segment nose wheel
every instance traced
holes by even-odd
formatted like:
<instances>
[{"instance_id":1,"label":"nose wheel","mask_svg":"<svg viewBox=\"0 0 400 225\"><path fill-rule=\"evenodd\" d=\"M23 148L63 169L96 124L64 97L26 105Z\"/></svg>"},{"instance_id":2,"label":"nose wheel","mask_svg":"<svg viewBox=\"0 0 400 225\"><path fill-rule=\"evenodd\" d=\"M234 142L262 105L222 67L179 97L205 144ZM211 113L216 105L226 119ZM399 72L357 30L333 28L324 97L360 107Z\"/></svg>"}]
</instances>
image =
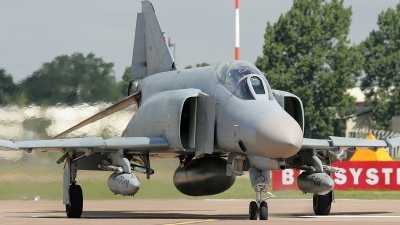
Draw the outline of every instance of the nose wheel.
<instances>
[{"instance_id":1,"label":"nose wheel","mask_svg":"<svg viewBox=\"0 0 400 225\"><path fill-rule=\"evenodd\" d=\"M260 220L268 220L268 205L266 201L262 201L259 203L255 202L257 201L251 201L249 207L249 220L257 220L258 216Z\"/></svg>"},{"instance_id":2,"label":"nose wheel","mask_svg":"<svg viewBox=\"0 0 400 225\"><path fill-rule=\"evenodd\" d=\"M263 201L260 204L259 212L259 216L260 220L268 220L268 206L267 202Z\"/></svg>"},{"instance_id":3,"label":"nose wheel","mask_svg":"<svg viewBox=\"0 0 400 225\"><path fill-rule=\"evenodd\" d=\"M257 220L258 212L258 206L257 202L253 201L251 203L250 201L249 210L249 220Z\"/></svg>"}]
</instances>

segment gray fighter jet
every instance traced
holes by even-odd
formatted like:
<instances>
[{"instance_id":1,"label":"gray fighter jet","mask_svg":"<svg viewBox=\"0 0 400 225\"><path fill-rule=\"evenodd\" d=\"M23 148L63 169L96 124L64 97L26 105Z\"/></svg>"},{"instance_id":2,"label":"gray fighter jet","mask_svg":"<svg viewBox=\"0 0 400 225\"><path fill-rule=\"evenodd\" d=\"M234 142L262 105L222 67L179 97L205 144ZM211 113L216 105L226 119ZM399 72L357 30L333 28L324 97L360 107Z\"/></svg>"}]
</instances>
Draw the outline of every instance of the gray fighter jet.
<instances>
[{"instance_id":1,"label":"gray fighter jet","mask_svg":"<svg viewBox=\"0 0 400 225\"><path fill-rule=\"evenodd\" d=\"M249 171L251 185L256 193L255 201L249 203L249 219L268 220L268 205L260 193L267 192L270 182L270 171L291 168L305 170L297 179L298 188L305 193L313 193L313 208L316 215L328 215L334 198L334 183L330 175L337 170L330 165L335 158L329 151L343 147L392 147L400 145L400 138L374 141L336 137L320 140L303 138L304 120L304 112L301 100L293 94L283 91L273 90L263 74L252 64L242 61L232 61L213 66L182 70L177 70L154 11L152 4L148 1L142 1L142 12L137 14L137 20L131 74L134 81L130 83L127 98L58 135L51 140L17 141L0 140L1 150L46 151L59 151L65 153L57 162L65 162L63 178L63 202L66 206L66 215L71 218L81 218L83 206L82 188L76 184L77 170L105 170L113 172L108 180L109 189L116 194L132 196L139 192L140 182L133 172L146 173L148 178L154 173L150 165L150 159L170 157L179 160L179 167L173 175L173 182L177 189L184 194L192 196L214 195L226 191L234 184L236 176L242 175L244 171ZM106 139L100 137L70 138L59 139L73 131L133 104L138 104L138 109L128 124L121 137Z\"/></svg>"}]
</instances>

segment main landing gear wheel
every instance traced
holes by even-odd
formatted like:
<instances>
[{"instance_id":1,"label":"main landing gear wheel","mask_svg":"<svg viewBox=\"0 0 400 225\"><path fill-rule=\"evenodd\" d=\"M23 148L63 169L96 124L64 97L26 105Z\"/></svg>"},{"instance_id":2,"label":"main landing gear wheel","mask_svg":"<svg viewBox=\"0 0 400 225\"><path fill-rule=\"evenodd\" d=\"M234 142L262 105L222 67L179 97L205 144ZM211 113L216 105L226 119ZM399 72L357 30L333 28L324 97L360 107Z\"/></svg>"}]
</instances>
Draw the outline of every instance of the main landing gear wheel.
<instances>
[{"instance_id":1,"label":"main landing gear wheel","mask_svg":"<svg viewBox=\"0 0 400 225\"><path fill-rule=\"evenodd\" d=\"M81 187L78 185L71 185L69 190L70 198L70 204L68 205L66 205L66 213L68 218L80 218L82 214L83 204L83 195Z\"/></svg>"},{"instance_id":2,"label":"main landing gear wheel","mask_svg":"<svg viewBox=\"0 0 400 225\"><path fill-rule=\"evenodd\" d=\"M249 209L249 220L257 220L258 210L258 206L256 202L255 201L251 201L253 202L250 202Z\"/></svg>"},{"instance_id":3,"label":"main landing gear wheel","mask_svg":"<svg viewBox=\"0 0 400 225\"><path fill-rule=\"evenodd\" d=\"M325 195L320 195L314 194L313 197L313 208L315 215L329 215L331 209L332 197L332 191L331 191Z\"/></svg>"},{"instance_id":4,"label":"main landing gear wheel","mask_svg":"<svg viewBox=\"0 0 400 225\"><path fill-rule=\"evenodd\" d=\"M267 202L263 201L260 203L259 214L260 220L268 220L268 207Z\"/></svg>"}]
</instances>

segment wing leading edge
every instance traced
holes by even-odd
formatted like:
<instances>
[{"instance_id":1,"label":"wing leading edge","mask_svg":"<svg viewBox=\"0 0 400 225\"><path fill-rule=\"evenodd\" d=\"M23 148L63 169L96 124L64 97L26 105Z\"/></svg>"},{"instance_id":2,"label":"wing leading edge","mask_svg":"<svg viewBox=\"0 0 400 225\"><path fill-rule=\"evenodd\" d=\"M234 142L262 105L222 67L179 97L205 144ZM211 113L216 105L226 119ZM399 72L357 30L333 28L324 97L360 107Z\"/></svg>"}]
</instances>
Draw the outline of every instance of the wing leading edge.
<instances>
[{"instance_id":1,"label":"wing leading edge","mask_svg":"<svg viewBox=\"0 0 400 225\"><path fill-rule=\"evenodd\" d=\"M400 146L400 137L395 138L386 140L372 140L353 138L349 138L330 136L328 140L303 138L303 142L302 149L320 149L325 150L343 147L352 147L356 148L361 147L368 147L372 148L379 147L395 147Z\"/></svg>"},{"instance_id":2,"label":"wing leading edge","mask_svg":"<svg viewBox=\"0 0 400 225\"><path fill-rule=\"evenodd\" d=\"M18 150L33 151L31 150L40 151L59 151L64 152L72 149L78 152L85 152L88 148L94 153L115 152L121 149L126 149L139 151L154 150L168 150L169 146L168 142L165 138L159 137L121 137L106 139L99 137L89 137L85 138L58 139L46 140L22 141L15 142L6 140L0 140L0 150L4 150L8 151L12 150L16 151Z\"/></svg>"}]
</instances>

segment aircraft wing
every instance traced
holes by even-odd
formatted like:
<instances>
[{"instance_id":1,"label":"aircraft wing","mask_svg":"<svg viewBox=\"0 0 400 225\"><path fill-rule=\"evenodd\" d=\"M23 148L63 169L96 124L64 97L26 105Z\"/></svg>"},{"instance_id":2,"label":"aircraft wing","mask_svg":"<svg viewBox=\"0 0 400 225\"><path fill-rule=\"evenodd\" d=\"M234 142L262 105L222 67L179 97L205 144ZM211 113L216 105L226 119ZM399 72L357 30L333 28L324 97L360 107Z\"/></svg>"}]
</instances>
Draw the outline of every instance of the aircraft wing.
<instances>
[{"instance_id":1,"label":"aircraft wing","mask_svg":"<svg viewBox=\"0 0 400 225\"><path fill-rule=\"evenodd\" d=\"M55 151L66 152L70 151L77 152L84 152L85 154L100 153L112 153L117 151L120 149L128 150L131 152L135 152L164 151L169 150L169 143L165 138L161 137L118 137L107 139L100 137L70 138L62 139L58 139L80 128L103 118L131 105L137 103L140 97L140 92L136 92L119 102L83 121L65 131L49 140L14 141L6 140L0 140L0 150L13 151L23 150L29 152L33 150L45 152L50 151Z\"/></svg>"},{"instance_id":2,"label":"aircraft wing","mask_svg":"<svg viewBox=\"0 0 400 225\"><path fill-rule=\"evenodd\" d=\"M106 139L99 137L87 137L85 138L55 139L49 140L20 141L15 142L6 140L0 140L0 150L4 150L8 151L13 150L15 151L20 150L24 150L29 152L33 150L38 151L58 151L63 152L72 150L76 152L85 152L90 150L90 153L103 153L105 152L110 153L118 151L120 149L127 149L140 152L140 151L159 150L169 150L169 145L166 139L161 137L121 137Z\"/></svg>"},{"instance_id":3,"label":"aircraft wing","mask_svg":"<svg viewBox=\"0 0 400 225\"><path fill-rule=\"evenodd\" d=\"M338 148L343 147L351 147L355 148L362 147L372 148L385 147L395 147L400 146L400 137L395 138L386 140L372 140L353 138L349 138L330 136L328 140L320 139L315 139L303 138L303 142L302 149L319 149L326 150Z\"/></svg>"}]
</instances>

